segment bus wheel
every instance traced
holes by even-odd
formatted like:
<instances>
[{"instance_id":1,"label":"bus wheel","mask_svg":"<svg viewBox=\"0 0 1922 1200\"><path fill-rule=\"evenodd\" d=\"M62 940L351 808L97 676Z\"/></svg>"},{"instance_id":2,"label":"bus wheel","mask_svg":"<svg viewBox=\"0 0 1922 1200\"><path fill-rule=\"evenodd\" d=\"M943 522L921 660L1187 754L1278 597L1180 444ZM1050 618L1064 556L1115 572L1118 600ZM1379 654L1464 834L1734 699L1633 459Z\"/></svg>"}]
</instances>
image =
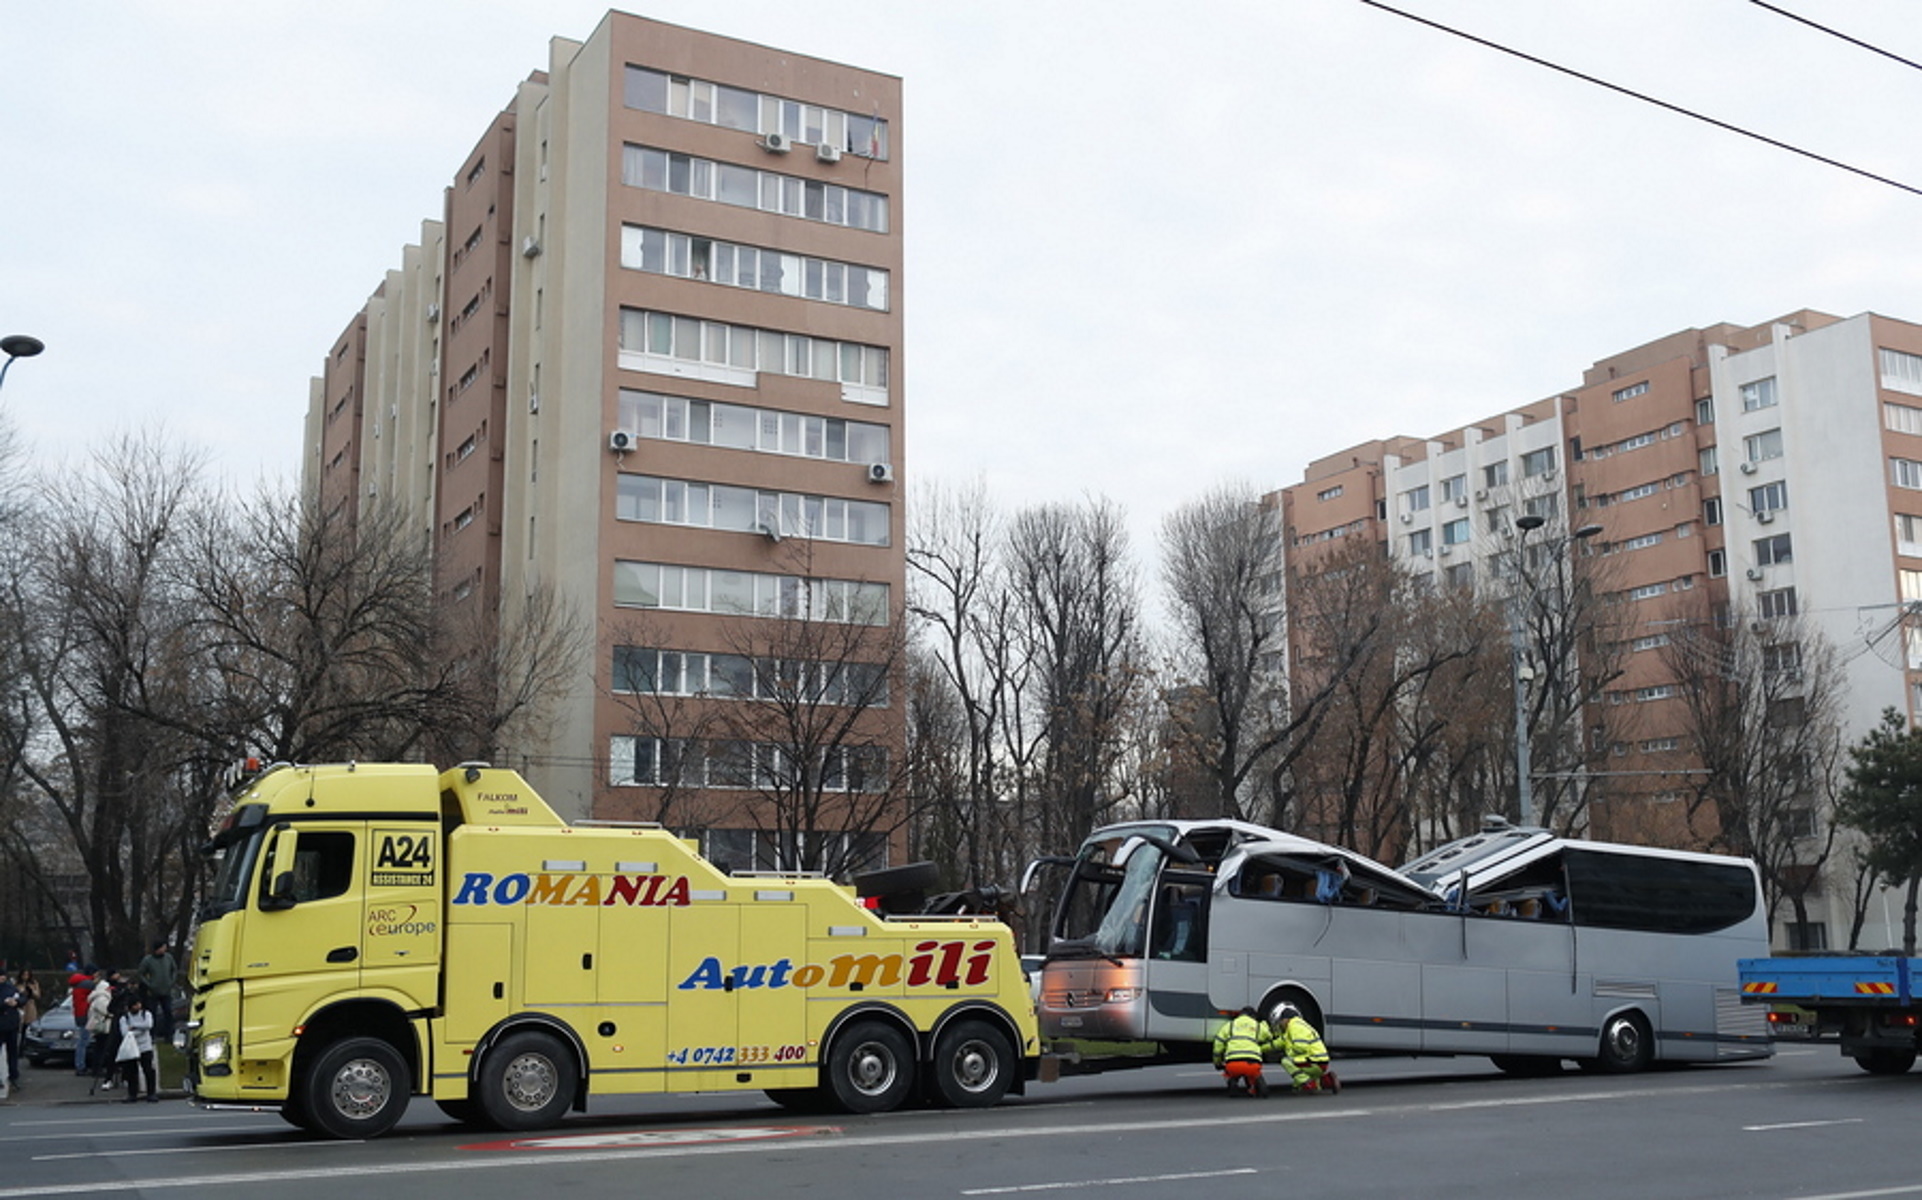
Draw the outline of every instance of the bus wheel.
<instances>
[{"instance_id":1,"label":"bus wheel","mask_svg":"<svg viewBox=\"0 0 1922 1200\"><path fill-rule=\"evenodd\" d=\"M405 1112L411 1093L409 1069L397 1050L383 1040L365 1037L345 1039L322 1051L300 1086L299 1111L289 1118L318 1133L341 1139L370 1139L391 1130Z\"/></svg>"},{"instance_id":2,"label":"bus wheel","mask_svg":"<svg viewBox=\"0 0 1922 1200\"><path fill-rule=\"evenodd\" d=\"M1490 1055L1492 1062L1503 1073L1518 1077L1540 1077L1559 1074L1561 1069L1561 1059L1543 1056L1521 1055Z\"/></svg>"},{"instance_id":3,"label":"bus wheel","mask_svg":"<svg viewBox=\"0 0 1922 1200\"><path fill-rule=\"evenodd\" d=\"M514 1131L546 1128L557 1122L573 1100L578 1081L576 1063L570 1050L549 1034L529 1031L508 1035L488 1053L476 1078L476 1099L486 1120L498 1129Z\"/></svg>"},{"instance_id":4,"label":"bus wheel","mask_svg":"<svg viewBox=\"0 0 1922 1200\"><path fill-rule=\"evenodd\" d=\"M984 1020L963 1020L950 1025L938 1038L932 1062L934 1086L943 1104L959 1108L989 1107L1000 1101L1010 1088L1014 1054L1006 1035Z\"/></svg>"},{"instance_id":5,"label":"bus wheel","mask_svg":"<svg viewBox=\"0 0 1922 1200\"><path fill-rule=\"evenodd\" d=\"M843 1031L837 1038L827 1060L827 1085L840 1107L849 1113L862 1114L890 1111L897 1108L913 1087L914 1059L907 1038L894 1026L876 1021L860 1021Z\"/></svg>"},{"instance_id":6,"label":"bus wheel","mask_svg":"<svg viewBox=\"0 0 1922 1200\"><path fill-rule=\"evenodd\" d=\"M1277 1011L1282 1004L1289 1004L1297 1009L1304 1020L1320 1034L1326 1036L1322 1021L1322 1015L1316 1002L1304 993L1290 989L1270 995L1259 1008L1260 1013L1272 1028L1279 1031L1280 1023L1277 1017Z\"/></svg>"},{"instance_id":7,"label":"bus wheel","mask_svg":"<svg viewBox=\"0 0 1922 1200\"><path fill-rule=\"evenodd\" d=\"M1852 1056L1861 1069L1874 1075L1900 1075L1910 1071L1917 1058L1917 1051L1905 1049L1878 1048L1863 1051Z\"/></svg>"},{"instance_id":8,"label":"bus wheel","mask_svg":"<svg viewBox=\"0 0 1922 1200\"><path fill-rule=\"evenodd\" d=\"M1598 1055L1593 1061L1593 1069L1605 1073L1631 1073L1646 1069L1653 1057L1653 1043L1649 1028L1644 1018L1637 1012L1625 1012L1609 1017L1602 1028Z\"/></svg>"}]
</instances>

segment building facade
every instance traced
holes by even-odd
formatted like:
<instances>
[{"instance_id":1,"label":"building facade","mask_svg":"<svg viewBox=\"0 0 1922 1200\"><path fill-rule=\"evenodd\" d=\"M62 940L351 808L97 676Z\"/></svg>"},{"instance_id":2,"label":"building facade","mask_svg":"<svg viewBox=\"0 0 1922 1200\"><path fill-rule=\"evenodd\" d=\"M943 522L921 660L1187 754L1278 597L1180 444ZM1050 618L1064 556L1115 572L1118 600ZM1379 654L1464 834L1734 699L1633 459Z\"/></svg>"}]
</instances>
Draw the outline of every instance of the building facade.
<instances>
[{"instance_id":1,"label":"building facade","mask_svg":"<svg viewBox=\"0 0 1922 1200\"><path fill-rule=\"evenodd\" d=\"M1465 590L1493 601L1517 626L1513 667L1526 710L1517 720L1536 756L1530 783L1572 798L1561 818L1591 835L1680 845L1716 843L1740 806L1753 852L1800 902L1778 906L1776 943L1804 949L1847 944L1860 914L1860 946L1899 945L1900 905L1854 878L1846 831L1831 842L1830 810L1841 779L1836 746L1856 742L1890 706L1914 720L1922 713L1922 638L1913 618L1922 578L1922 326L1867 313L1846 319L1804 310L1761 325L1689 329L1596 362L1576 388L1434 436L1374 441L1316 460L1302 482L1279 492L1292 578L1310 576L1343 545L1374 545L1438 597ZM1577 580L1588 589L1584 636L1567 642L1568 664L1550 664L1519 627L1550 598L1566 608ZM1593 681L1563 729L1544 729L1544 708L1529 689L1563 665ZM1714 681L1739 678L1749 711L1717 697ZM1832 721L1837 739L1798 743L1815 717ZM1731 798L1704 764L1747 781Z\"/></svg>"},{"instance_id":2,"label":"building facade","mask_svg":"<svg viewBox=\"0 0 1922 1200\"><path fill-rule=\"evenodd\" d=\"M901 89L899 78L612 12L585 41L554 40L547 69L529 76L454 173L439 214L340 337L311 393L305 487L333 508L398 504L436 546L442 601L514 622L539 592L592 619L593 672L563 698L547 733L510 753L555 807L574 817L654 820L701 834L735 867L816 865L801 826L841 838L828 862L876 856L892 823L882 816L906 721L890 699L904 593Z\"/></svg>"}]
</instances>

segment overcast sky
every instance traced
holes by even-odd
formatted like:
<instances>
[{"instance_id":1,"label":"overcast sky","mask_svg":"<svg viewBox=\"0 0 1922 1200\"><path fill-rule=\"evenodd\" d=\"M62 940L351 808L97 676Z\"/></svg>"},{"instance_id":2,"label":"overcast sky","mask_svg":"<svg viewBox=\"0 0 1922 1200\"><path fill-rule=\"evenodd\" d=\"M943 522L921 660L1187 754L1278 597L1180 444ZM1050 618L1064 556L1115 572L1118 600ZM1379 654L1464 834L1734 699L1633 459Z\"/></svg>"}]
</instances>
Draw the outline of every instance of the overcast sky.
<instances>
[{"instance_id":1,"label":"overcast sky","mask_svg":"<svg viewBox=\"0 0 1922 1200\"><path fill-rule=\"evenodd\" d=\"M907 99L895 146L905 161L907 466L917 481L984 482L1007 506L1104 494L1127 508L1141 551L1168 510L1228 479L1271 489L1298 481L1308 460L1374 436L1435 433L1574 386L1592 361L1692 325L1760 322L1800 307L1922 320L1922 199L1597 88L1350 0L780 3L757 0L659 0L634 9L655 18L902 76ZM14 2L0 44L0 333L35 333L49 349L8 374L0 412L42 461L66 461L129 429L206 449L218 474L240 486L296 473L309 382L336 336L440 205L441 190L521 78L546 66L549 37L586 38L606 9L594 0ZM1920 188L1922 73L1740 0L1397 0L1396 6ZM1914 0L1780 0L1780 7L1922 62L1922 18Z\"/></svg>"}]
</instances>

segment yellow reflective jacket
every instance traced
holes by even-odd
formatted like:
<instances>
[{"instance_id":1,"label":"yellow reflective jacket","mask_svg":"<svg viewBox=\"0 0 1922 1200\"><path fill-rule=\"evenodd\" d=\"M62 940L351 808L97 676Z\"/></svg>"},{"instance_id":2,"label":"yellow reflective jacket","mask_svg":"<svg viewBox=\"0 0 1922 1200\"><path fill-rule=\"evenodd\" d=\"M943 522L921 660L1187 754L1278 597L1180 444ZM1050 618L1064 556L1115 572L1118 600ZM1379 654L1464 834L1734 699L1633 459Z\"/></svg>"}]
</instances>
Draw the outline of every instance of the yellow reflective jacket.
<instances>
[{"instance_id":1,"label":"yellow reflective jacket","mask_svg":"<svg viewBox=\"0 0 1922 1200\"><path fill-rule=\"evenodd\" d=\"M1328 1061L1329 1054L1318 1032L1304 1019L1299 1016L1286 1020L1276 1038L1284 1055L1289 1061Z\"/></svg>"},{"instance_id":2,"label":"yellow reflective jacket","mask_svg":"<svg viewBox=\"0 0 1922 1200\"><path fill-rule=\"evenodd\" d=\"M1274 1035L1267 1023L1260 1018L1237 1014L1220 1027L1215 1036L1213 1046L1213 1063L1219 1069L1226 1061L1261 1061L1266 1052L1274 1048Z\"/></svg>"}]
</instances>

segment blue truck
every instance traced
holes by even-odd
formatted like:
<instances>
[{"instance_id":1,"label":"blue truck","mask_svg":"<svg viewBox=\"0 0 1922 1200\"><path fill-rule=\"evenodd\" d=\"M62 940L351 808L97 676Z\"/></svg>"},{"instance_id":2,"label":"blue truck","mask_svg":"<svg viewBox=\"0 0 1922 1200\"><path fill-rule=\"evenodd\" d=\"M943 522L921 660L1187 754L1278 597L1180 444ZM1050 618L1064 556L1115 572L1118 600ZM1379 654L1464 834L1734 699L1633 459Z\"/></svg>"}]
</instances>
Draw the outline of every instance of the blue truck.
<instances>
[{"instance_id":1,"label":"blue truck","mask_svg":"<svg viewBox=\"0 0 1922 1200\"><path fill-rule=\"evenodd\" d=\"M1922 975L1922 959L1867 954L1742 959L1737 963L1743 1001L1770 1005L1769 1021L1778 1036L1802 1036L1839 1043L1842 1052L1871 1074L1898 1075L1907 1072L1916 1062L1921 1011L1914 988Z\"/></svg>"}]
</instances>

